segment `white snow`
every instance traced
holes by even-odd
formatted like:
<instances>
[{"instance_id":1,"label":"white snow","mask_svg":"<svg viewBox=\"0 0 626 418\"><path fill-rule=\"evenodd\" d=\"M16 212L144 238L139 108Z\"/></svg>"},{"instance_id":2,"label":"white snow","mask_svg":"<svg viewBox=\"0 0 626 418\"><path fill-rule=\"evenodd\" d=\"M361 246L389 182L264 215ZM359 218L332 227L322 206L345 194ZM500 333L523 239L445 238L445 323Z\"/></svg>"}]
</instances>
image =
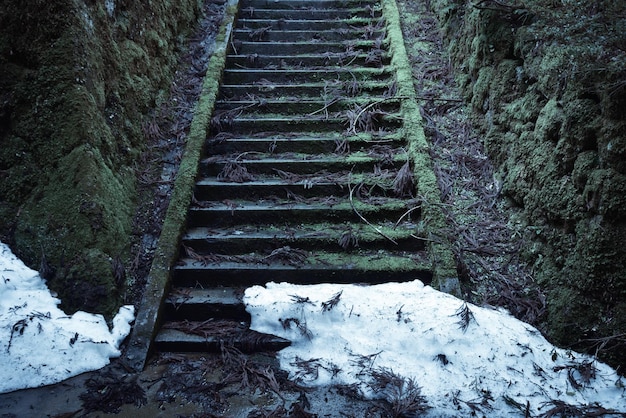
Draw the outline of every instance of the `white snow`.
<instances>
[{"instance_id":1,"label":"white snow","mask_svg":"<svg viewBox=\"0 0 626 418\"><path fill-rule=\"evenodd\" d=\"M410 379L419 387L430 408L425 416L436 417L471 416L471 404L490 416L535 416L556 407L552 400L582 407L601 407L626 412L624 383L612 368L589 356L558 348L548 343L536 329L516 319L505 311L466 304L461 300L415 281L407 283L391 283L371 286L330 284L300 285L269 283L265 287L255 286L246 291L244 300L251 315L252 329L290 339L293 344L279 353L280 366L305 385L320 386L356 384L362 395L369 398L392 397L408 397ZM401 391L373 388L373 373L381 371L398 375L406 382ZM460 314L463 307L469 308L467 327L463 330ZM586 370L594 372L586 379L580 374ZM327 303L338 298L337 304Z\"/></svg>"},{"instance_id":2,"label":"white snow","mask_svg":"<svg viewBox=\"0 0 626 418\"><path fill-rule=\"evenodd\" d=\"M130 331L130 324L134 319L134 306L122 306L113 320L113 329L110 331L103 316L81 312L69 316L59 309L60 300L52 296L44 281L37 272L29 268L11 252L8 246L0 242L0 394L19 389L37 387L62 381L72 376L101 368L108 364L110 359L120 355L119 346Z\"/></svg>"},{"instance_id":3,"label":"white snow","mask_svg":"<svg viewBox=\"0 0 626 418\"><path fill-rule=\"evenodd\" d=\"M613 369L592 357L555 347L546 341L536 329L515 319L505 311L475 306L415 281L366 286L327 284L301 286L283 283L271 283L246 289L244 300L252 317L252 328L258 331L281 336L294 342L291 346L279 352L280 365L295 379L308 386L354 385L366 398L396 397L398 401L410 397L411 381L421 389L420 393L430 408L423 416L436 417L469 416L475 407L489 416L516 416L544 414L554 407L554 401L581 407L599 406L621 412L626 411L625 384ZM121 307L110 331L103 316L79 312L69 316L58 308L60 300L52 296L41 277L13 255L8 247L0 243L0 393L59 382L75 375L105 366L109 359L120 355L119 345L128 334L134 317L133 306ZM375 387L376 373L396 376L406 383L401 389ZM463 330L461 315L464 306L467 321Z\"/></svg>"}]
</instances>

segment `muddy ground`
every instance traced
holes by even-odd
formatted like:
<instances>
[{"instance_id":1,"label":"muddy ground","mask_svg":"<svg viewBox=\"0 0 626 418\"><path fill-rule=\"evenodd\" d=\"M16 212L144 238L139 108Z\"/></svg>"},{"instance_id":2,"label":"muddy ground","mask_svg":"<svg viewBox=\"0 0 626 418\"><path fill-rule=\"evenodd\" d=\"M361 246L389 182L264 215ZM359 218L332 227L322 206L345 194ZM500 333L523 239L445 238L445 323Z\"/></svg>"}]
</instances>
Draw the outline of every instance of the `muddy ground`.
<instances>
[{"instance_id":1,"label":"muddy ground","mask_svg":"<svg viewBox=\"0 0 626 418\"><path fill-rule=\"evenodd\" d=\"M482 9L444 0L427 2L400 2L408 53L413 64L416 92L422 99L422 113L449 227L439 233L453 248L465 298L476 303L501 306L550 335L556 309L563 309L563 304L551 305L550 297L555 291L547 277L561 269L542 270L554 244L564 245L554 226L560 222L566 233L580 223L589 224L599 213L556 220L537 213L536 198L525 197L533 190L532 173L526 175L532 185L522 189L521 177L512 176L511 158L523 157L511 143L523 139L523 131L569 137L563 126L581 129L575 122L583 117L594 118L581 110L581 100L595 102L594 109L615 121L610 129L618 155L610 153L607 165L624 151L623 116L619 111L602 111L605 96L581 93L572 115L548 121L536 128L538 116L560 106L548 97L537 103L527 103L529 87L522 93L506 91L506 87L517 88L507 80L496 77L502 71L515 79L519 71L532 72L534 66L511 54L493 55L501 47L473 32L477 28L498 28L488 36L532 25L534 32L543 28L554 46L565 41L553 34L554 14L577 2L527 1L522 9L501 8L514 2L481 1ZM133 374L119 360L99 372L89 373L49 387L0 395L1 416L226 416L230 417L311 416L390 416L388 404L361 401L350 388L334 388L308 392L288 381L276 365L271 354L249 357L230 351L219 354L185 358L174 355L153 357L143 374ZM138 210L133 221L131 258L123 270L128 284L122 298L127 302L138 303L150 264L191 116L210 48L206 43L215 24L205 22L180 58L179 69L170 90L172 96L151 111L143 132L150 145L140 158ZM623 10L611 10L606 2L594 1L598 10L583 9L598 24L587 31L574 32L567 40L571 48L605 35L610 40L615 61L623 58L622 40L603 34L626 18ZM624 347L623 319L618 300L603 304L602 297L574 308L580 315L602 306L596 315L610 325L601 336L594 335L585 347ZM535 117L531 127L526 120L517 131L506 134L508 124L489 122L489 118L520 116L521 102ZM624 105L624 83L603 71L594 82L601 85L604 76L611 102ZM607 215L599 200L593 205L605 216L620 218L616 196ZM578 154L587 156L590 171L599 163L585 144ZM620 294L624 287L623 274L606 285ZM585 289L566 287L572 305ZM558 68L543 68L537 77L562 74ZM505 85L479 87L489 76ZM592 197L593 193L584 182L577 194ZM596 14L611 12L612 20L604 22ZM569 243L570 255L579 252L575 243ZM569 163L584 172L583 161ZM464 45L458 33L466 33L468 46ZM616 164L615 173L623 176L623 168ZM509 139L494 143L499 133ZM561 150L558 137L551 140ZM608 355L617 364L624 360ZM567 256L560 263L573 263ZM588 66L594 58L588 55ZM517 65L510 67L512 58Z\"/></svg>"}]
</instances>

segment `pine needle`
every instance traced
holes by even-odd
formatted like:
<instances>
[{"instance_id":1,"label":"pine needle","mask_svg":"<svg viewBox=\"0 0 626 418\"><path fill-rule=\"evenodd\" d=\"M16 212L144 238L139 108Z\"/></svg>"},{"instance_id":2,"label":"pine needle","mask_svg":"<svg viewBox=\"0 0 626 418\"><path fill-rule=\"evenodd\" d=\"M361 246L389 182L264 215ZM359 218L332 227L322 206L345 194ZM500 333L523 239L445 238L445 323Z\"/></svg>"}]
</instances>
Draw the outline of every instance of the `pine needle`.
<instances>
[{"instance_id":1,"label":"pine needle","mask_svg":"<svg viewBox=\"0 0 626 418\"><path fill-rule=\"evenodd\" d=\"M407 161L401 168L398 172L393 182L393 189L395 194L399 197L414 197L414 182L413 173L411 169L409 161Z\"/></svg>"},{"instance_id":2,"label":"pine needle","mask_svg":"<svg viewBox=\"0 0 626 418\"><path fill-rule=\"evenodd\" d=\"M323 312L327 312L333 309L339 302L343 291L339 291L341 292L336 293L332 298L327 301L322 303L322 310Z\"/></svg>"},{"instance_id":3,"label":"pine needle","mask_svg":"<svg viewBox=\"0 0 626 418\"><path fill-rule=\"evenodd\" d=\"M253 181L257 178L248 171L246 167L238 163L234 162L228 162L224 167L217 177L219 181L229 182L233 182L242 183L248 181Z\"/></svg>"},{"instance_id":4,"label":"pine needle","mask_svg":"<svg viewBox=\"0 0 626 418\"><path fill-rule=\"evenodd\" d=\"M459 317L459 321L457 323L462 331L466 332L471 322L473 321L477 323L474 316L467 303L468 302L464 302L461 306L455 313L456 316Z\"/></svg>"},{"instance_id":5,"label":"pine needle","mask_svg":"<svg viewBox=\"0 0 626 418\"><path fill-rule=\"evenodd\" d=\"M349 200L352 208L359 218L373 229L379 234L394 244L398 245L397 241L391 238L382 232L382 230L374 225L361 215L356 208L353 201L354 188L348 185L349 189Z\"/></svg>"}]
</instances>

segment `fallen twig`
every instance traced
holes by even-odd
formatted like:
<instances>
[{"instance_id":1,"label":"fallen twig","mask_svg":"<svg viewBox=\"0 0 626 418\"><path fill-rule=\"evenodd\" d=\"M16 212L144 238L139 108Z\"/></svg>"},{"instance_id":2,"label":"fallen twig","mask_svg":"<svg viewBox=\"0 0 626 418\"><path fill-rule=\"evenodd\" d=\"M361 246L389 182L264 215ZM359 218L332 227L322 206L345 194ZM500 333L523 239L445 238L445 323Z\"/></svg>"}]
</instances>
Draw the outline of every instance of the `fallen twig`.
<instances>
[{"instance_id":1,"label":"fallen twig","mask_svg":"<svg viewBox=\"0 0 626 418\"><path fill-rule=\"evenodd\" d=\"M404 213L399 218L394 225L393 229L396 229L405 217L407 216L414 211L418 209L421 209L421 204L418 205L413 207L409 209Z\"/></svg>"},{"instance_id":2,"label":"fallen twig","mask_svg":"<svg viewBox=\"0 0 626 418\"><path fill-rule=\"evenodd\" d=\"M361 220L371 227L375 231L382 236L394 244L398 245L397 241L394 240L382 232L378 227L374 225L359 213L354 204L353 200L353 196L354 188L348 183L349 193L349 198L350 204L353 210Z\"/></svg>"}]
</instances>

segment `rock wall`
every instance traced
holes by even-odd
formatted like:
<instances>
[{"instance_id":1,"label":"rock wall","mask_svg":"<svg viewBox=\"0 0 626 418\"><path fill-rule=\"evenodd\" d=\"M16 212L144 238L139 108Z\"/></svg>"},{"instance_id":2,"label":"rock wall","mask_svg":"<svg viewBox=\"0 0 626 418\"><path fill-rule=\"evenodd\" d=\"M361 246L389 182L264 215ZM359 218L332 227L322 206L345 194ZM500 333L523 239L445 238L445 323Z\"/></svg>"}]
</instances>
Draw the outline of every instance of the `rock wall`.
<instances>
[{"instance_id":1,"label":"rock wall","mask_svg":"<svg viewBox=\"0 0 626 418\"><path fill-rule=\"evenodd\" d=\"M526 225L526 255L534 268L535 277L547 296L548 312L545 330L558 343L592 351L599 348L601 357L615 365L626 365L626 218L626 32L626 3L609 0L582 1L572 0L430 0L429 6L437 15L466 100L471 104L476 126L483 132L485 146L498 169L502 195L523 214L517 221Z\"/></svg>"},{"instance_id":2,"label":"rock wall","mask_svg":"<svg viewBox=\"0 0 626 418\"><path fill-rule=\"evenodd\" d=\"M180 41L197 20L201 9L200 0L148 0L139 2L128 0L58 0L5 0L0 6L0 166L0 238L31 266L45 272L51 288L57 291L66 311L84 310L109 314L119 305L124 283L123 261L128 253L135 207L137 162L144 149L145 114L169 96L169 87Z\"/></svg>"}]
</instances>

